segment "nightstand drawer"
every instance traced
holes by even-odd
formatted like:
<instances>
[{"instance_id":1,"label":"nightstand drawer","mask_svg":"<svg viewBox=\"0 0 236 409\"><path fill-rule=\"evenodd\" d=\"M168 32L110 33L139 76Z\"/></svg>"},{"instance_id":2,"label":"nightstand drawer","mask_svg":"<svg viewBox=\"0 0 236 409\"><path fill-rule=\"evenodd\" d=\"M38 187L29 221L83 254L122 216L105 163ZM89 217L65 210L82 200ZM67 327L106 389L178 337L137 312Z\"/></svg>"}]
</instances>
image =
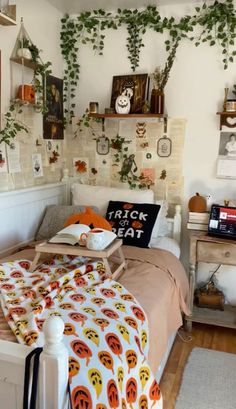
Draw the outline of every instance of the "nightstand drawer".
<instances>
[{"instance_id":1,"label":"nightstand drawer","mask_svg":"<svg viewBox=\"0 0 236 409\"><path fill-rule=\"evenodd\" d=\"M235 265L236 263L236 243L234 244L226 243L228 244L222 243L218 243L216 242L212 243L204 241L197 241L197 259L198 261L215 263L222 264L229 264Z\"/></svg>"}]
</instances>

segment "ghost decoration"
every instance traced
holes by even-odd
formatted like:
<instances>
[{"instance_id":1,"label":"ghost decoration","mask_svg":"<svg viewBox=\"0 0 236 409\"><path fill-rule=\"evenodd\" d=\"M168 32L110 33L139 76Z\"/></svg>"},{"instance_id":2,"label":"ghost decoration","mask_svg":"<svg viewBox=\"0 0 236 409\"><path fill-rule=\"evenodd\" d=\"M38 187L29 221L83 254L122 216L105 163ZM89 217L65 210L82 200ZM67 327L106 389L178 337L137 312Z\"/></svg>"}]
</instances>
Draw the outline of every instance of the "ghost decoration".
<instances>
[{"instance_id":1,"label":"ghost decoration","mask_svg":"<svg viewBox=\"0 0 236 409\"><path fill-rule=\"evenodd\" d=\"M130 111L130 100L128 96L126 95L121 95L117 97L115 105L115 109L117 114L128 114Z\"/></svg>"}]
</instances>

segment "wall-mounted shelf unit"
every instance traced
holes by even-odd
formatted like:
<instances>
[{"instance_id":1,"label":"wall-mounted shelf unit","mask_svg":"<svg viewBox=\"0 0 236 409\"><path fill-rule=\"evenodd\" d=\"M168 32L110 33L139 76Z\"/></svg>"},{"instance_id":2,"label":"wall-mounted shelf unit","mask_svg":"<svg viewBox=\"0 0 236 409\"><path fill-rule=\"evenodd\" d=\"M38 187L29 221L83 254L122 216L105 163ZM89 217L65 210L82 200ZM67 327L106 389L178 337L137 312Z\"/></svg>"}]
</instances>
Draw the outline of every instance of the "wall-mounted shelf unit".
<instances>
[{"instance_id":1,"label":"wall-mounted shelf unit","mask_svg":"<svg viewBox=\"0 0 236 409\"><path fill-rule=\"evenodd\" d=\"M168 132L167 131L167 115L163 114L154 114L150 113L144 114L127 114L107 113L102 113L104 114L98 113L91 113L90 112L89 117L94 118L101 119L103 124L103 131L104 129L104 125L105 119L113 118L114 119L118 119L127 118L125 119L134 118L138 119L151 118L159 118L164 120L164 133Z\"/></svg>"},{"instance_id":2,"label":"wall-mounted shelf unit","mask_svg":"<svg viewBox=\"0 0 236 409\"><path fill-rule=\"evenodd\" d=\"M159 114L149 114L151 113L145 114L125 114L107 113L102 114L100 113L92 113L88 115L94 118L99 118L103 119L110 118L148 118L167 118L167 115Z\"/></svg>"},{"instance_id":3,"label":"wall-mounted shelf unit","mask_svg":"<svg viewBox=\"0 0 236 409\"><path fill-rule=\"evenodd\" d=\"M12 6L8 6L9 12L9 14L13 17L10 17L6 14L0 13L0 25L6 26L10 26L17 25L16 18L16 5L10 5Z\"/></svg>"},{"instance_id":4,"label":"wall-mounted shelf unit","mask_svg":"<svg viewBox=\"0 0 236 409\"><path fill-rule=\"evenodd\" d=\"M33 70L35 70L39 64L37 64L31 60L27 59L22 57L23 58L17 57L12 57L11 56L10 61L12 61L16 63L29 68Z\"/></svg>"},{"instance_id":5,"label":"wall-mounted shelf unit","mask_svg":"<svg viewBox=\"0 0 236 409\"><path fill-rule=\"evenodd\" d=\"M220 115L220 130L222 130L222 126L225 126L231 128L235 128L236 126L236 112L224 111L220 112L217 112L217 115Z\"/></svg>"}]
</instances>

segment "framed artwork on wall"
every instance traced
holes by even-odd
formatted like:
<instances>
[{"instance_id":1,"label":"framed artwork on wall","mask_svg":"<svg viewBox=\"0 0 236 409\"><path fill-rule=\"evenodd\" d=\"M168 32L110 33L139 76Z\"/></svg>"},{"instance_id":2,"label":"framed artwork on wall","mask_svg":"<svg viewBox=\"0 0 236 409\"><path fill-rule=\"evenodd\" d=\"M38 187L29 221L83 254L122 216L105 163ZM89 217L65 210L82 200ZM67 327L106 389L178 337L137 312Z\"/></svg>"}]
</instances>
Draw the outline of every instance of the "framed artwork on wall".
<instances>
[{"instance_id":1,"label":"framed artwork on wall","mask_svg":"<svg viewBox=\"0 0 236 409\"><path fill-rule=\"evenodd\" d=\"M172 144L171 139L166 136L164 136L158 140L157 143L157 155L160 157L169 157L171 154Z\"/></svg>"},{"instance_id":2,"label":"framed artwork on wall","mask_svg":"<svg viewBox=\"0 0 236 409\"><path fill-rule=\"evenodd\" d=\"M219 156L226 156L232 158L236 160L236 132L231 132L233 131L229 132L221 132L220 135L219 148L218 152Z\"/></svg>"},{"instance_id":3,"label":"framed artwork on wall","mask_svg":"<svg viewBox=\"0 0 236 409\"><path fill-rule=\"evenodd\" d=\"M112 90L111 101L111 108L115 108L115 102L117 97L122 94L128 96L131 104L130 113L142 113L142 109L146 99L146 94L147 82L148 74L137 74L135 75L129 75L113 76Z\"/></svg>"},{"instance_id":4,"label":"framed artwork on wall","mask_svg":"<svg viewBox=\"0 0 236 409\"><path fill-rule=\"evenodd\" d=\"M46 103L48 111L43 118L43 139L64 139L63 114L63 80L53 76L49 75L46 79Z\"/></svg>"},{"instance_id":5,"label":"framed artwork on wall","mask_svg":"<svg viewBox=\"0 0 236 409\"><path fill-rule=\"evenodd\" d=\"M97 139L96 144L97 153L100 155L107 155L109 153L110 143L109 145L109 140L106 136L102 136Z\"/></svg>"}]
</instances>

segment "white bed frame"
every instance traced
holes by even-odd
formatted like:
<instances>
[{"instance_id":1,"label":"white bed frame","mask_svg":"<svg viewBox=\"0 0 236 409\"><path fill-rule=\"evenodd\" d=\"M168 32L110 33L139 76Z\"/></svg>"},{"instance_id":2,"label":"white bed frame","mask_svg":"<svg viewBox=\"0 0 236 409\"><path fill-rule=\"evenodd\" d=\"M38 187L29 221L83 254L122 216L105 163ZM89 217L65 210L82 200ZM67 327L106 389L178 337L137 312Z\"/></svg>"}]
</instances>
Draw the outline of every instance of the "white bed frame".
<instances>
[{"instance_id":1,"label":"white bed frame","mask_svg":"<svg viewBox=\"0 0 236 409\"><path fill-rule=\"evenodd\" d=\"M13 236L11 230L8 238L6 230L4 237L4 243L11 243L8 247L2 248L0 241L0 257L8 254L17 248L31 240L42 216L45 206L49 204L65 204L69 202L68 187L64 182L53 184L16 191L0 193L0 222L9 218L17 210L17 219L15 215L15 233ZM68 371L68 353L62 341L64 324L59 317L50 317L44 324L45 343L40 359L39 385L38 396L38 409L68 409L67 393ZM24 367L25 359L31 350L29 347L11 342L0 340L0 407L7 409L22 409L24 373ZM181 224L181 205L175 205L175 214L173 218L168 218L169 236L174 238L180 244ZM167 350L159 367L156 377L159 382L162 374L176 335L172 334L169 341ZM33 228L26 230L25 225L25 215L29 213L30 208L31 212L30 222ZM23 240L20 234L24 230L24 235Z\"/></svg>"}]
</instances>

